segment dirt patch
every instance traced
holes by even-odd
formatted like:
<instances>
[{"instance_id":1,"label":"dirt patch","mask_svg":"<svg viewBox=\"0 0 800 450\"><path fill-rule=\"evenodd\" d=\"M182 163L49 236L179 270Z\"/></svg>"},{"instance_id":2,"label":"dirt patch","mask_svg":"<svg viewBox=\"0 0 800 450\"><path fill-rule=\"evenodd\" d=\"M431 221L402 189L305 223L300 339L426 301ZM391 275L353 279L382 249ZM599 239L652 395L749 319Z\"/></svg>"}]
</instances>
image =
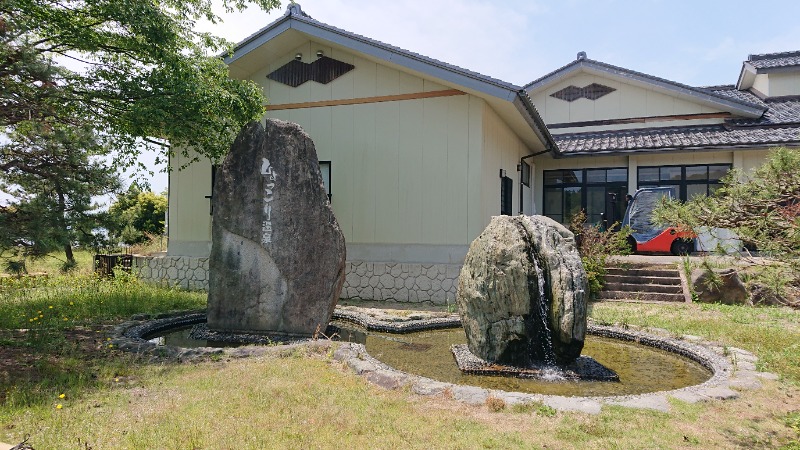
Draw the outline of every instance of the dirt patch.
<instances>
[{"instance_id":1,"label":"dirt patch","mask_svg":"<svg viewBox=\"0 0 800 450\"><path fill-rule=\"evenodd\" d=\"M0 385L8 385L15 381L23 380L29 382L36 383L42 381L45 376L43 368L48 367L59 366L62 359L67 355L80 355L81 359L87 361L109 357L106 341L106 334L112 327L100 325L93 327L77 327L70 329L47 332L52 334L46 336L47 344L41 344L44 340L41 331L23 330L0 330ZM41 345L52 345L58 347L58 351L41 351ZM0 404L5 400L5 390L0 390Z\"/></svg>"}]
</instances>

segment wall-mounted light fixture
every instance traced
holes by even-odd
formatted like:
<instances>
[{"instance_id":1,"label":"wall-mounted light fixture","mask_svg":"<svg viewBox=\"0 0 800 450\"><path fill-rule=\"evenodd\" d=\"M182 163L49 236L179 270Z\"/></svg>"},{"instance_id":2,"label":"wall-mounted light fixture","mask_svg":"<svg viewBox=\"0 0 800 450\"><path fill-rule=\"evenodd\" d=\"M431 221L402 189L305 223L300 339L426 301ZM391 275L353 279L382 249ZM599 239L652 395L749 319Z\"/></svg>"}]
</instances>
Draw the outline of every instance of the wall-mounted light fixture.
<instances>
[{"instance_id":1,"label":"wall-mounted light fixture","mask_svg":"<svg viewBox=\"0 0 800 450\"><path fill-rule=\"evenodd\" d=\"M499 176L502 178L506 177L506 170L504 169L500 169L499 172Z\"/></svg>"},{"instance_id":2,"label":"wall-mounted light fixture","mask_svg":"<svg viewBox=\"0 0 800 450\"><path fill-rule=\"evenodd\" d=\"M301 54L303 53L297 53L295 56L295 60L302 60L303 55Z\"/></svg>"},{"instance_id":3,"label":"wall-mounted light fixture","mask_svg":"<svg viewBox=\"0 0 800 450\"><path fill-rule=\"evenodd\" d=\"M316 52L316 56L319 58L321 58L324 54L325 53L321 50L319 50Z\"/></svg>"}]
</instances>

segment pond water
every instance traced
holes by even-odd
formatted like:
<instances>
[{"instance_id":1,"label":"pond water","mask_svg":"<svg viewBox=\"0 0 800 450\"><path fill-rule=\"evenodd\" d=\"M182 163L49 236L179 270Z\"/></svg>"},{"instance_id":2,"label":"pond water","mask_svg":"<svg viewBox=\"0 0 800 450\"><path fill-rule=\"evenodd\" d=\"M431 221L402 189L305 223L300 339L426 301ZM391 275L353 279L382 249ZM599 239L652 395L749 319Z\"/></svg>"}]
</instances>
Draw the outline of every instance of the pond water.
<instances>
[{"instance_id":1,"label":"pond water","mask_svg":"<svg viewBox=\"0 0 800 450\"><path fill-rule=\"evenodd\" d=\"M669 352L632 342L587 335L582 355L590 356L619 375L620 382L574 381L546 381L497 376L483 376L463 374L458 368L450 349L452 345L466 343L466 336L462 328L425 331L403 334L368 332L349 322L336 321L332 324L338 329L338 340L365 344L369 355L399 370L450 383L516 392L571 396L609 396L638 394L676 389L703 383L712 376L712 372L693 360ZM226 346L232 345L198 341L189 337L190 326L161 334L150 339L154 343L181 347Z\"/></svg>"},{"instance_id":2,"label":"pond water","mask_svg":"<svg viewBox=\"0 0 800 450\"><path fill-rule=\"evenodd\" d=\"M371 356L397 369L445 382L516 392L571 396L608 396L637 394L676 389L703 383L712 376L711 371L690 359L662 350L636 343L588 335L582 353L593 358L619 375L620 382L574 381L547 381L495 376L483 376L463 374L458 368L450 349L451 345L466 343L466 336L462 328L416 332L407 334L367 333L348 323L334 323L341 328L339 340L363 343Z\"/></svg>"}]
</instances>

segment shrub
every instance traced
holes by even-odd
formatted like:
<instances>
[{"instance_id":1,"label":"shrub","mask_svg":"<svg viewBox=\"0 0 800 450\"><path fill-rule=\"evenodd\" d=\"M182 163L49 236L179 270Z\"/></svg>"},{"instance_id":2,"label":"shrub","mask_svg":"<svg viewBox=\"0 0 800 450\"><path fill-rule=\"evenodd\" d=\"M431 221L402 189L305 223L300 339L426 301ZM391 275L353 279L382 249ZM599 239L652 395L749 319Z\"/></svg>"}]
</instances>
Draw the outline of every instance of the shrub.
<instances>
[{"instance_id":1,"label":"shrub","mask_svg":"<svg viewBox=\"0 0 800 450\"><path fill-rule=\"evenodd\" d=\"M630 248L626 240L630 234L630 229L625 227L618 231L613 231L617 224L605 230L601 230L599 226L591 225L586 223L586 213L582 211L572 217L569 228L575 234L576 242L587 277L590 299L597 298L604 284L604 278L606 274L606 266L608 257L612 255L622 255L630 253Z\"/></svg>"}]
</instances>

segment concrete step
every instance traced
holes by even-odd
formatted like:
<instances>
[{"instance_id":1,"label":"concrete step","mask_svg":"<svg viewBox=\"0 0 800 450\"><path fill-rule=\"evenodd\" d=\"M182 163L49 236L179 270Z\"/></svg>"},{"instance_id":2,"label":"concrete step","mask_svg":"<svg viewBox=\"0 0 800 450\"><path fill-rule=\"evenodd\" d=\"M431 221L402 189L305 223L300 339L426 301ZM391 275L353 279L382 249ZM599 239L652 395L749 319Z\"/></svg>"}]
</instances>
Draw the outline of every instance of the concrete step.
<instances>
[{"instance_id":1,"label":"concrete step","mask_svg":"<svg viewBox=\"0 0 800 450\"><path fill-rule=\"evenodd\" d=\"M609 298L605 299L597 299L596 301L608 302L612 303L616 302L621 303L633 303L652 304L675 303L671 301L670 302L666 302L662 300L644 300L629 298Z\"/></svg>"},{"instance_id":2,"label":"concrete step","mask_svg":"<svg viewBox=\"0 0 800 450\"><path fill-rule=\"evenodd\" d=\"M636 265L620 267L608 267L603 290L599 296L599 300L608 301L647 302L684 302L685 298L682 290L680 274L674 265L641 265Z\"/></svg>"},{"instance_id":3,"label":"concrete step","mask_svg":"<svg viewBox=\"0 0 800 450\"><path fill-rule=\"evenodd\" d=\"M599 296L599 300L622 300L645 301L672 302L684 302L685 300L683 293L640 292L628 291L619 291L603 290Z\"/></svg>"},{"instance_id":4,"label":"concrete step","mask_svg":"<svg viewBox=\"0 0 800 450\"><path fill-rule=\"evenodd\" d=\"M628 268L611 267L606 269L608 275L613 275L643 277L661 277L670 278L679 276L677 268L667 267L655 267L642 268L638 267Z\"/></svg>"},{"instance_id":5,"label":"concrete step","mask_svg":"<svg viewBox=\"0 0 800 450\"><path fill-rule=\"evenodd\" d=\"M643 283L627 283L609 282L608 278L604 286L604 290L613 291L639 292L660 293L677 293L682 294L682 289L679 279L677 283L669 284Z\"/></svg>"},{"instance_id":6,"label":"concrete step","mask_svg":"<svg viewBox=\"0 0 800 450\"><path fill-rule=\"evenodd\" d=\"M660 276L642 277L642 276L615 274L607 273L605 279L607 283L622 283L645 284L674 285L680 286L681 281L676 271L676 273L669 277Z\"/></svg>"}]
</instances>

